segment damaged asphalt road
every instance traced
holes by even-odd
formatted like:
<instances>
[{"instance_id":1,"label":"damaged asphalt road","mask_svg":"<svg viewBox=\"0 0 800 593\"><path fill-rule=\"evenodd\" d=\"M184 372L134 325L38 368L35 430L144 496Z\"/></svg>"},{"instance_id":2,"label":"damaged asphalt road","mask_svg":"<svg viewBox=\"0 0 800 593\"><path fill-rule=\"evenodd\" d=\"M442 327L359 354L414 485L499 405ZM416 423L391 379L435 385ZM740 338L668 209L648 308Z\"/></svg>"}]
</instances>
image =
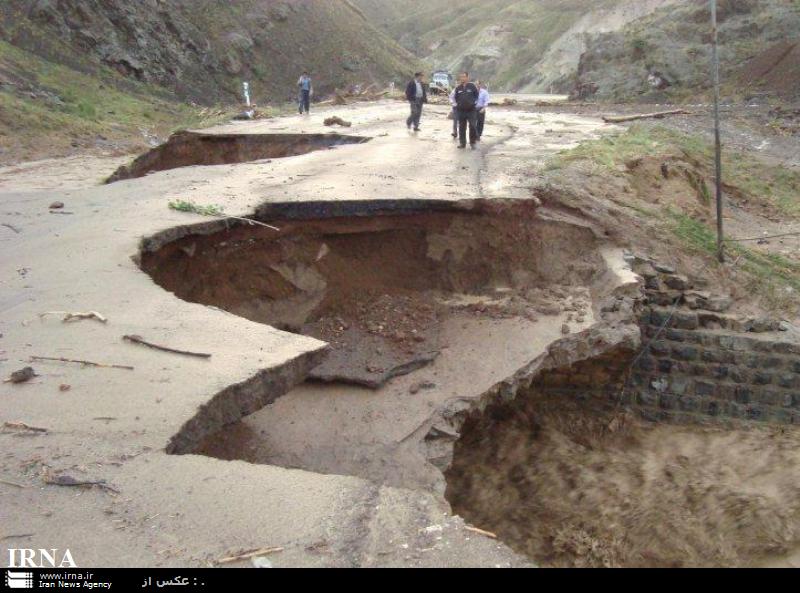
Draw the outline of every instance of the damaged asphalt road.
<instances>
[{"instance_id":1,"label":"damaged asphalt road","mask_svg":"<svg viewBox=\"0 0 800 593\"><path fill-rule=\"evenodd\" d=\"M3 432L0 466L0 522L4 535L26 534L25 547L70 549L78 566L203 566L244 549L272 546L284 548L271 559L276 566L518 566L529 562L499 542L467 530L437 493L382 486L360 477L330 475L193 455L166 455L167 446L178 433L198 437L260 409L301 382L324 354L324 342L251 321L210 306L183 301L154 283L136 263L142 238L178 239L189 225L219 223L167 208L174 199L221 206L226 213L244 217L271 203L354 200L458 200L529 197L530 171L549 154L613 128L596 119L494 110L480 152L460 154L453 147L445 108L430 107L419 136L405 131L406 105L387 102L335 108L304 120L298 117L225 125L208 133L327 133L321 121L334 112L353 122L351 133L372 138L370 142L267 161L178 168L106 186L98 184L121 164L119 159L58 162L2 171L0 221L20 231L0 228L0 342L2 375L30 364L38 376L24 385L0 385L0 420L47 428L47 433ZM214 354L207 360L141 348L120 339L124 335L140 335L179 350ZM60 318L39 316L47 311L100 311L109 322L64 323ZM68 475L81 482L102 482L114 489L66 489L44 483L43 475ZM82 366L55 361L28 362L32 356L83 360L135 369ZM63 202L70 215L54 216L47 211L54 199ZM18 545L16 540L3 539L3 548Z\"/></svg>"}]
</instances>

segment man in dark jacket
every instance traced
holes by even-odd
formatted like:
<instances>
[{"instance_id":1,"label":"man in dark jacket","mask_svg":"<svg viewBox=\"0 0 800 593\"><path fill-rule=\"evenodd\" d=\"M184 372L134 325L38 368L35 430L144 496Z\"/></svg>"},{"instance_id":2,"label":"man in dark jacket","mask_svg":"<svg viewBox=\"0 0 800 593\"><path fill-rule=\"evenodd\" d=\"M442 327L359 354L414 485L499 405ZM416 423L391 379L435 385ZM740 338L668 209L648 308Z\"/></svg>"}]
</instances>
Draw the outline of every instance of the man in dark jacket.
<instances>
[{"instance_id":1,"label":"man in dark jacket","mask_svg":"<svg viewBox=\"0 0 800 593\"><path fill-rule=\"evenodd\" d=\"M460 149L466 148L466 138L467 124L469 127L469 136L471 148L474 150L478 139L477 130L477 118L478 114L476 108L479 96L479 90L476 85L469 81L469 73L465 72L460 75L460 83L454 92L454 102L458 113Z\"/></svg>"},{"instance_id":2,"label":"man in dark jacket","mask_svg":"<svg viewBox=\"0 0 800 593\"><path fill-rule=\"evenodd\" d=\"M413 80L408 83L406 90L406 97L410 104L411 113L406 122L409 129L413 127L414 131L420 131L419 126L423 108L423 104L427 103L427 90L423 80L423 76L422 72L417 72Z\"/></svg>"}]
</instances>

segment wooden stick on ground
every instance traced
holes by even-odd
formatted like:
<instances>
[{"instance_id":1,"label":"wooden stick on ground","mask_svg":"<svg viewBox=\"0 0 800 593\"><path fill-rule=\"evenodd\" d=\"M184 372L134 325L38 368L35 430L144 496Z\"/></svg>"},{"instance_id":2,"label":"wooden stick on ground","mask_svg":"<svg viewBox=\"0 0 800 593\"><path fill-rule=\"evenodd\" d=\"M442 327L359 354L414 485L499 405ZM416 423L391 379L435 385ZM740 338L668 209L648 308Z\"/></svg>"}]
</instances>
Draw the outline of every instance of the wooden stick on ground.
<instances>
[{"instance_id":1,"label":"wooden stick on ground","mask_svg":"<svg viewBox=\"0 0 800 593\"><path fill-rule=\"evenodd\" d=\"M33 361L51 361L69 363L79 364L87 366L102 368L108 368L128 370L136 370L132 366L98 363L90 361L69 359L57 357L52 357L32 356L29 358Z\"/></svg>"},{"instance_id":2,"label":"wooden stick on ground","mask_svg":"<svg viewBox=\"0 0 800 593\"><path fill-rule=\"evenodd\" d=\"M473 532L478 534L483 535L491 539L498 539L497 534L487 531L471 526L464 526L465 530Z\"/></svg>"},{"instance_id":3,"label":"wooden stick on ground","mask_svg":"<svg viewBox=\"0 0 800 593\"><path fill-rule=\"evenodd\" d=\"M264 548L247 552L241 554L223 558L217 561L220 564L230 563L250 559L258 556L262 556L281 552L285 549L281 547L274 547L270 548Z\"/></svg>"},{"instance_id":4,"label":"wooden stick on ground","mask_svg":"<svg viewBox=\"0 0 800 593\"><path fill-rule=\"evenodd\" d=\"M211 354L186 351L180 350L158 345L144 340L142 337L134 335L123 336L123 340L136 344L142 345L150 348L170 353L202 358L211 358Z\"/></svg>"},{"instance_id":5,"label":"wooden stick on ground","mask_svg":"<svg viewBox=\"0 0 800 593\"><path fill-rule=\"evenodd\" d=\"M4 484L16 487L22 489L30 488L29 487L29 486L6 480L0 480L0 484Z\"/></svg>"},{"instance_id":6,"label":"wooden stick on ground","mask_svg":"<svg viewBox=\"0 0 800 593\"><path fill-rule=\"evenodd\" d=\"M625 116L604 116L603 119L606 123L620 123L639 120L652 118L659 119L671 115L686 115L691 114L687 111L682 109L665 111L647 114L640 114Z\"/></svg>"},{"instance_id":7,"label":"wooden stick on ground","mask_svg":"<svg viewBox=\"0 0 800 593\"><path fill-rule=\"evenodd\" d=\"M20 422L4 422L3 427L8 429L15 430L22 430L26 431L44 433L48 432L48 429L28 425L24 423Z\"/></svg>"},{"instance_id":8,"label":"wooden stick on ground","mask_svg":"<svg viewBox=\"0 0 800 593\"><path fill-rule=\"evenodd\" d=\"M95 311L70 313L65 311L50 311L39 314L40 320L47 316L52 315L63 316L62 321L66 323L88 319L94 319L102 323L107 323L108 319L103 315Z\"/></svg>"},{"instance_id":9,"label":"wooden stick on ground","mask_svg":"<svg viewBox=\"0 0 800 593\"><path fill-rule=\"evenodd\" d=\"M280 232L280 229L274 226L251 219L247 218L227 215L222 215L221 218L226 219L230 219L239 221L247 223L251 225L255 225L264 227L276 231Z\"/></svg>"}]
</instances>

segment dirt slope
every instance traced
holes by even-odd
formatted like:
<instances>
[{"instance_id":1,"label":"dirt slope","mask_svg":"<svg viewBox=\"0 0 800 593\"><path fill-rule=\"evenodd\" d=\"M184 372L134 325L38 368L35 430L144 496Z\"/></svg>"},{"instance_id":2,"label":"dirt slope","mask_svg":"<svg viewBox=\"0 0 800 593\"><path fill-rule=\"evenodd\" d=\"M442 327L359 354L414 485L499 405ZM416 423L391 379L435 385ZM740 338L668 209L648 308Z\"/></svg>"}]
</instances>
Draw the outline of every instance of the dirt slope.
<instances>
[{"instance_id":1,"label":"dirt slope","mask_svg":"<svg viewBox=\"0 0 800 593\"><path fill-rule=\"evenodd\" d=\"M431 2L375 0L353 0L373 22L382 26L410 50L426 58L434 65L452 70L467 69L491 80L495 89L534 92L550 89L550 85L575 72L581 55L586 46L585 37L619 29L625 24L674 0L487 0L467 0L454 4L437 0Z\"/></svg>"},{"instance_id":2,"label":"dirt slope","mask_svg":"<svg viewBox=\"0 0 800 593\"><path fill-rule=\"evenodd\" d=\"M415 59L364 19L360 12L344 0L299 0L292 2L269 0L235 0L227 3L214 0L149 0L133 3L116 0L7 0L0 8L3 38L17 46L53 61L85 71L106 64L129 78L163 86L179 96L206 103L238 97L241 80L252 80L257 94L280 99L293 93L293 83L304 67L316 74L320 92L351 82L384 81L406 76Z\"/></svg>"},{"instance_id":3,"label":"dirt slope","mask_svg":"<svg viewBox=\"0 0 800 593\"><path fill-rule=\"evenodd\" d=\"M349 84L401 82L412 72L420 61L366 21L361 12L346 0L299 0L291 2L272 0L144 0L133 2L119 0L7 0L0 3L0 163L68 154L75 150L96 149L113 152L139 150L164 138L169 132L184 127L198 127L209 123L209 114L195 105L236 104L241 101L241 81L251 81L254 100L261 105L294 99L297 76L306 68L314 75L317 97Z\"/></svg>"},{"instance_id":4,"label":"dirt slope","mask_svg":"<svg viewBox=\"0 0 800 593\"><path fill-rule=\"evenodd\" d=\"M756 56L741 69L739 76L741 83L754 91L760 91L770 93L786 99L800 99L800 39L796 38L778 43Z\"/></svg>"},{"instance_id":5,"label":"dirt slope","mask_svg":"<svg viewBox=\"0 0 800 593\"><path fill-rule=\"evenodd\" d=\"M619 31L591 39L581 60L574 86L578 97L617 101L660 101L692 98L709 88L710 40L710 14L705 0L692 0L662 9L627 25ZM750 61L772 46L796 38L800 25L800 4L792 0L723 0L719 6L720 60L728 96L741 95L740 71ZM765 55L767 67L771 57Z\"/></svg>"}]
</instances>

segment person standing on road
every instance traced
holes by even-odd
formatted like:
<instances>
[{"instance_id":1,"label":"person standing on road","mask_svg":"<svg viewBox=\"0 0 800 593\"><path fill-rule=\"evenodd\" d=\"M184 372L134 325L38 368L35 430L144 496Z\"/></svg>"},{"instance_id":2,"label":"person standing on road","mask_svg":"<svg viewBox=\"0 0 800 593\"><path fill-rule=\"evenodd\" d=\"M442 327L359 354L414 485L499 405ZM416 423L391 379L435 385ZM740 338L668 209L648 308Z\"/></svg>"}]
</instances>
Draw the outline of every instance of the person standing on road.
<instances>
[{"instance_id":1,"label":"person standing on road","mask_svg":"<svg viewBox=\"0 0 800 593\"><path fill-rule=\"evenodd\" d=\"M469 72L463 72L460 76L460 84L455 90L455 103L458 110L459 134L459 149L466 149L466 144L467 124L469 127L469 134L470 146L474 151L478 139L477 132L477 111L476 107L480 93L476 85L469 81Z\"/></svg>"},{"instance_id":2,"label":"person standing on road","mask_svg":"<svg viewBox=\"0 0 800 593\"><path fill-rule=\"evenodd\" d=\"M306 115L310 113L310 108L311 98L313 94L313 87L311 79L308 72L304 71L297 84L299 89L299 113L302 115L305 111Z\"/></svg>"},{"instance_id":3,"label":"person standing on road","mask_svg":"<svg viewBox=\"0 0 800 593\"><path fill-rule=\"evenodd\" d=\"M491 99L486 84L482 81L478 81L479 95L476 106L477 112L477 131L478 141L481 141L485 125L486 115L487 108Z\"/></svg>"},{"instance_id":4,"label":"person standing on road","mask_svg":"<svg viewBox=\"0 0 800 593\"><path fill-rule=\"evenodd\" d=\"M411 112L406 122L409 129L413 128L415 132L420 130L420 122L423 108L423 104L427 103L427 90L423 81L423 72L418 72L414 74L414 79L409 82L406 89L406 97L409 102Z\"/></svg>"}]
</instances>

